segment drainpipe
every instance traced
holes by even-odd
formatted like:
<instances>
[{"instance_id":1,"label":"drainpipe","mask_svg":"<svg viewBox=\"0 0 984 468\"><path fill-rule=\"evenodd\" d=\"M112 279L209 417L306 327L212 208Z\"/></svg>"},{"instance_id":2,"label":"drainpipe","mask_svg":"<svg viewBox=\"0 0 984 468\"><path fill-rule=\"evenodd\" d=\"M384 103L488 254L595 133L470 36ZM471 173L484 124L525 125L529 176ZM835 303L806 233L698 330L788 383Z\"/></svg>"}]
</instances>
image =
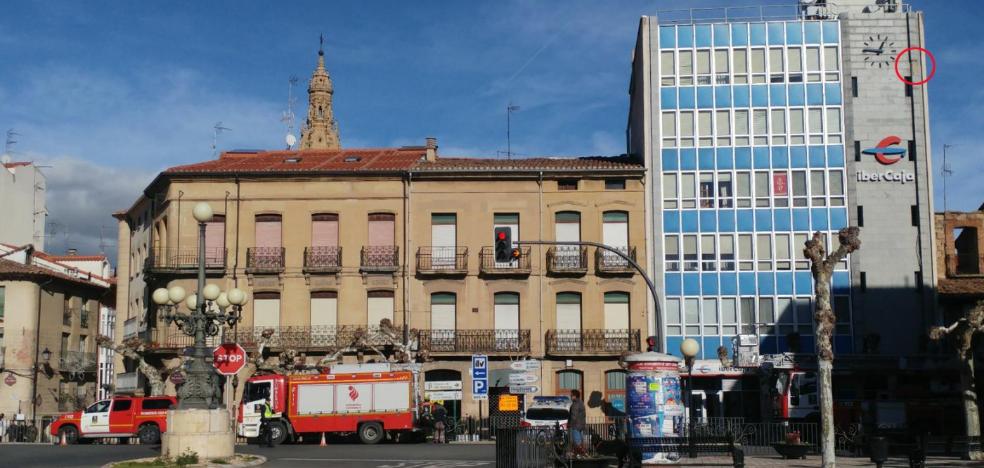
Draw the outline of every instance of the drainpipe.
<instances>
[{"instance_id":1,"label":"drainpipe","mask_svg":"<svg viewBox=\"0 0 984 468\"><path fill-rule=\"evenodd\" d=\"M31 401L32 407L32 421L36 421L36 414L38 402L37 394L38 384L38 377L40 346L40 337L42 302L42 294L45 287L54 280L49 280L39 284L36 323L35 347L33 372Z\"/></svg>"},{"instance_id":2,"label":"drainpipe","mask_svg":"<svg viewBox=\"0 0 984 468\"><path fill-rule=\"evenodd\" d=\"M181 220L181 200L184 194L185 193L179 189L178 193L177 212L177 238L176 253L180 255L180 246L181 232L180 228Z\"/></svg>"},{"instance_id":3,"label":"drainpipe","mask_svg":"<svg viewBox=\"0 0 984 468\"><path fill-rule=\"evenodd\" d=\"M237 207L236 220L235 252L234 257L233 273L234 287L238 287L238 278L239 254L240 230L241 207L240 188L240 180L238 176L235 178L236 192L236 203Z\"/></svg>"},{"instance_id":4,"label":"drainpipe","mask_svg":"<svg viewBox=\"0 0 984 468\"><path fill-rule=\"evenodd\" d=\"M410 263L410 251L411 245L409 225L411 221L410 210L410 199L412 176L412 172L408 170L404 183L404 218L403 229L404 233L403 276L403 342L404 346L409 346L409 330L410 326L409 319L409 291L410 283L409 279Z\"/></svg>"},{"instance_id":5,"label":"drainpipe","mask_svg":"<svg viewBox=\"0 0 984 468\"><path fill-rule=\"evenodd\" d=\"M538 333L541 340L541 348L545 349L546 343L543 342L544 336L544 320L542 303L543 291L542 284L545 271L545 267L541 269L540 273L537 277L538 289L539 328ZM538 238L543 239L542 197L543 193L542 187L543 177L543 172L539 170L537 179L538 189L538 213L539 223ZM544 262L542 247L537 246L537 258L538 262ZM541 383L542 381L542 368L541 370ZM543 390L543 386L541 386L541 395Z\"/></svg>"}]
</instances>

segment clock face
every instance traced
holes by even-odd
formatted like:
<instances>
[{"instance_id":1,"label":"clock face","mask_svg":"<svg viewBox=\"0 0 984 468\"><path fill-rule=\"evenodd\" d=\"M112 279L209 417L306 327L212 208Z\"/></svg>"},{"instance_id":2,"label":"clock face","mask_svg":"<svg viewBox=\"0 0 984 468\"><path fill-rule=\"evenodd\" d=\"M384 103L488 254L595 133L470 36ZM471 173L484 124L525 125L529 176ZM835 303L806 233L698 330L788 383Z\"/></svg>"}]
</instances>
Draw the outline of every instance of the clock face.
<instances>
[{"instance_id":1,"label":"clock face","mask_svg":"<svg viewBox=\"0 0 984 468\"><path fill-rule=\"evenodd\" d=\"M864 61L868 66L882 68L887 67L891 67L898 52L895 42L886 35L878 34L873 36L869 36L864 42L864 46L862 52L865 56Z\"/></svg>"}]
</instances>

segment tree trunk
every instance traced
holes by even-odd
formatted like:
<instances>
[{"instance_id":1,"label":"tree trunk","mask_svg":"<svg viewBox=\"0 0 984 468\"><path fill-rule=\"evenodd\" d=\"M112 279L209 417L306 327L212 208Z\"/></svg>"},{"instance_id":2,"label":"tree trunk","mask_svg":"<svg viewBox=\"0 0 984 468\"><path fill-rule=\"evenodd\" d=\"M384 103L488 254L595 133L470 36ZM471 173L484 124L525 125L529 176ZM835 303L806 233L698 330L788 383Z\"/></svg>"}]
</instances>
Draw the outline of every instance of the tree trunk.
<instances>
[{"instance_id":1,"label":"tree trunk","mask_svg":"<svg viewBox=\"0 0 984 468\"><path fill-rule=\"evenodd\" d=\"M834 468L836 465L836 441L833 417L832 376L832 371L833 365L832 361L824 359L818 359L818 367L819 399L821 415L821 446L822 454L821 466L824 468Z\"/></svg>"},{"instance_id":2,"label":"tree trunk","mask_svg":"<svg viewBox=\"0 0 984 468\"><path fill-rule=\"evenodd\" d=\"M979 411L977 403L977 396L974 364L973 351L967 353L965 358L961 360L961 395L963 401L967 438L981 437L980 426ZM984 460L984 452L978 450L974 451L970 451L965 455L965 459L970 460L980 461Z\"/></svg>"}]
</instances>

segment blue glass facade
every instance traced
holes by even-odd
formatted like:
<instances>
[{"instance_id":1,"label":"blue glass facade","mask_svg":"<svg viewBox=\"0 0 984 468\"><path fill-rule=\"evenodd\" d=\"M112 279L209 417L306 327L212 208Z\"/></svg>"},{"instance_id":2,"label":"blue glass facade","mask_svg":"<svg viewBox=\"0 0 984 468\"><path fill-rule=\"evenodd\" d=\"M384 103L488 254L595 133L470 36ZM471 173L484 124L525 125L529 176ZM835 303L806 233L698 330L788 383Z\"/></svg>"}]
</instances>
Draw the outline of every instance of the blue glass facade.
<instances>
[{"instance_id":1,"label":"blue glass facade","mask_svg":"<svg viewBox=\"0 0 984 468\"><path fill-rule=\"evenodd\" d=\"M701 358L714 359L722 345L730 352L737 334L759 334L761 353L792 351L813 352L812 278L801 246L814 231L825 232L828 244L848 222L845 170L839 28L836 21L790 21L784 22L660 25L656 67L659 71L659 149L652 164L659 192L653 199L663 221L656 228L663 252L663 331L667 352L679 355L679 343L689 336L701 342ZM833 278L834 304L838 317L835 351L852 352L848 262L837 267Z\"/></svg>"}]
</instances>

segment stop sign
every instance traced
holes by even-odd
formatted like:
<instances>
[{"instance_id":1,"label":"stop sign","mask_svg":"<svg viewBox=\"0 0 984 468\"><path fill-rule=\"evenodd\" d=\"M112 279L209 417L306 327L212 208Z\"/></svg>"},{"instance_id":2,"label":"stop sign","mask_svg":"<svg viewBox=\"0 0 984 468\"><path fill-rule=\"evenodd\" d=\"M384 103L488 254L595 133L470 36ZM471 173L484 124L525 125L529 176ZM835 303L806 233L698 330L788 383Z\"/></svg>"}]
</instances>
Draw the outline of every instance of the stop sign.
<instances>
[{"instance_id":1,"label":"stop sign","mask_svg":"<svg viewBox=\"0 0 984 468\"><path fill-rule=\"evenodd\" d=\"M213 365L221 375L235 375L243 368L246 362L246 351L239 344L233 343L228 343L218 346L213 352Z\"/></svg>"}]
</instances>

